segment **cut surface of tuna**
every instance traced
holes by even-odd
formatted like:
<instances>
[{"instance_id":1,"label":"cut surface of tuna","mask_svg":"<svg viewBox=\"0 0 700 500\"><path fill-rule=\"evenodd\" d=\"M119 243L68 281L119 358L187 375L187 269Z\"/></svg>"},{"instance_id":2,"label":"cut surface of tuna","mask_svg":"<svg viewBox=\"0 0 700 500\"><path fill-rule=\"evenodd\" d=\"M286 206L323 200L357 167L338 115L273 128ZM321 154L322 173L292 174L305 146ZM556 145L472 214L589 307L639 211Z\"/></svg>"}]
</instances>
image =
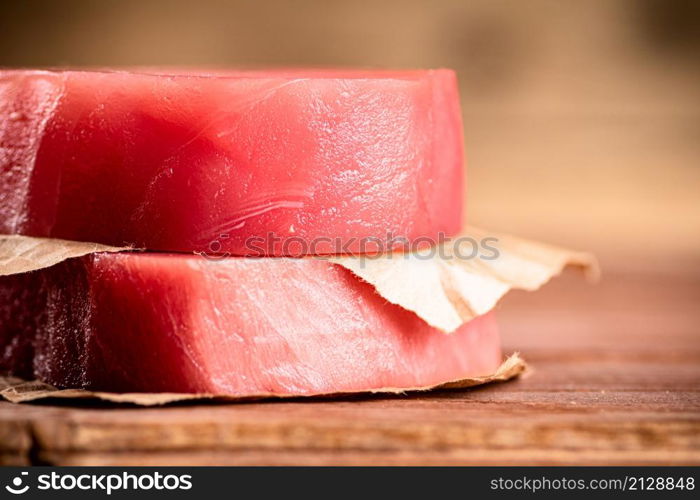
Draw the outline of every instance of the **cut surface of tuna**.
<instances>
[{"instance_id":1,"label":"cut surface of tuna","mask_svg":"<svg viewBox=\"0 0 700 500\"><path fill-rule=\"evenodd\" d=\"M449 70L404 71L298 70L198 73L5 70L0 74L0 233L60 238L155 250L240 255L303 255L388 250L409 242L454 235L461 229L463 160L460 109L455 74Z\"/></svg>"},{"instance_id":2,"label":"cut surface of tuna","mask_svg":"<svg viewBox=\"0 0 700 500\"><path fill-rule=\"evenodd\" d=\"M343 268L319 259L226 259L214 262L197 256L158 254L95 254L23 275L0 278L0 294L11 298L30 288L37 293L32 300L7 301L0 312L17 319L0 325L0 348L16 355L2 357L2 370L28 378L33 377L60 387L82 387L101 391L211 393L237 396L274 395L287 396L427 387L468 377L493 374L502 360L498 336L493 313L478 317L448 336L429 326L414 314L382 299L371 286Z\"/></svg>"}]
</instances>

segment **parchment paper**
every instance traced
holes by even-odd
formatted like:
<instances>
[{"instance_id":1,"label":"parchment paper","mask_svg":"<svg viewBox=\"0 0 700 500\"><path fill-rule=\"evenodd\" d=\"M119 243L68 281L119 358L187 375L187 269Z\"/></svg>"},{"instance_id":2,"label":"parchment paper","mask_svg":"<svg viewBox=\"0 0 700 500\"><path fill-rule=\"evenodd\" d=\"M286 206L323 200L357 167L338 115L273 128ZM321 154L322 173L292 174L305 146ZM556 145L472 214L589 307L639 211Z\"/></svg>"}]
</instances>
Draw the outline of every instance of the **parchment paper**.
<instances>
[{"instance_id":1,"label":"parchment paper","mask_svg":"<svg viewBox=\"0 0 700 500\"><path fill-rule=\"evenodd\" d=\"M39 381L26 381L12 377L0 377L0 397L14 403L24 403L51 398L67 400L88 399L145 406L153 406L186 401L247 401L261 399L286 399L299 396L272 393L237 396L222 394L152 393L119 393L97 392L80 389L59 389ZM493 374L477 377L465 378L432 386L408 388L382 388L370 390L335 393L304 394L303 397L330 397L364 393L379 394L399 394L440 389L459 389L512 379L522 374L527 370L527 366L516 352L505 360Z\"/></svg>"},{"instance_id":2,"label":"parchment paper","mask_svg":"<svg viewBox=\"0 0 700 500\"><path fill-rule=\"evenodd\" d=\"M588 253L578 252L473 227L468 227L461 237L443 243L439 246L410 253L397 253L375 256L370 258L357 256L326 258L332 262L348 269L360 278L372 284L380 295L388 301L415 313L430 325L449 334L468 321L491 310L505 293L512 289L535 290L560 273L567 264L581 268L594 280L599 273L595 258ZM67 259L97 252L116 252L134 250L129 248L54 239L2 235L0 239L0 276L21 273L48 267ZM499 253L495 259L493 250L481 250L471 258L464 258L473 254L475 242L480 247L485 244Z\"/></svg>"},{"instance_id":3,"label":"parchment paper","mask_svg":"<svg viewBox=\"0 0 700 500\"><path fill-rule=\"evenodd\" d=\"M595 258L589 253L573 251L512 236L470 227L460 237L442 244L441 253L429 248L405 255L370 259L348 257L330 259L373 285L381 296L390 302L412 311L433 327L451 333L468 321L491 310L510 289L536 290L562 271L568 265L581 268L590 280L598 280L599 269ZM471 258L475 241L479 245L485 244L499 252L497 256L491 251L483 251Z\"/></svg>"},{"instance_id":4,"label":"parchment paper","mask_svg":"<svg viewBox=\"0 0 700 500\"><path fill-rule=\"evenodd\" d=\"M96 243L80 242L59 239L41 238L18 235L0 235L0 276L18 274L49 267L68 259L99 252L116 252L133 250L129 247L115 247Z\"/></svg>"}]
</instances>

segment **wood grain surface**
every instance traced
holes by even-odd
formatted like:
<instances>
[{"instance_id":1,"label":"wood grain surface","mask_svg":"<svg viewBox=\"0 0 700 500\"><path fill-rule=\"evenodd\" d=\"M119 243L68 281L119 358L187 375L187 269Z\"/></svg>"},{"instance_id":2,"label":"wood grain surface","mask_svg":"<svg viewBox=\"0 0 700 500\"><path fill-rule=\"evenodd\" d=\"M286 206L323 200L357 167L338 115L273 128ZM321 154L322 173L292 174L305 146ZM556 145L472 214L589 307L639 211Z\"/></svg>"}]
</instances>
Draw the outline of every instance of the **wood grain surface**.
<instances>
[{"instance_id":1,"label":"wood grain surface","mask_svg":"<svg viewBox=\"0 0 700 500\"><path fill-rule=\"evenodd\" d=\"M570 273L536 293L514 292L499 306L503 338L507 351L519 350L535 369L522 380L470 390L438 392L408 397L360 397L338 400L293 401L244 404L182 405L152 409L110 405L0 404L0 462L7 464L117 465L134 464L291 464L700 464L700 343L700 280L698 275L606 275L602 283L592 287Z\"/></svg>"}]
</instances>

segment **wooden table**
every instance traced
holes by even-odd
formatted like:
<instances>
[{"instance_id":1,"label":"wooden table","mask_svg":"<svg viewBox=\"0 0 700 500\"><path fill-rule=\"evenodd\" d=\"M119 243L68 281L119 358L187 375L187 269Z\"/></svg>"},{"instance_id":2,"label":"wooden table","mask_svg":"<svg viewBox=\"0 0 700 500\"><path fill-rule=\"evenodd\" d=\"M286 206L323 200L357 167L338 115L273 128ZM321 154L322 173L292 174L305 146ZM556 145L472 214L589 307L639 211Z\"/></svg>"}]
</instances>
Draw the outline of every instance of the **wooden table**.
<instances>
[{"instance_id":1,"label":"wooden table","mask_svg":"<svg viewBox=\"0 0 700 500\"><path fill-rule=\"evenodd\" d=\"M600 285L590 286L570 273L534 294L512 292L499 307L506 351L519 350L535 370L522 380L469 390L433 393L409 397L379 397L244 404L182 405L153 409L89 404L75 405L0 403L0 461L9 464L182 464L700 464L700 275L620 275L608 272Z\"/></svg>"}]
</instances>

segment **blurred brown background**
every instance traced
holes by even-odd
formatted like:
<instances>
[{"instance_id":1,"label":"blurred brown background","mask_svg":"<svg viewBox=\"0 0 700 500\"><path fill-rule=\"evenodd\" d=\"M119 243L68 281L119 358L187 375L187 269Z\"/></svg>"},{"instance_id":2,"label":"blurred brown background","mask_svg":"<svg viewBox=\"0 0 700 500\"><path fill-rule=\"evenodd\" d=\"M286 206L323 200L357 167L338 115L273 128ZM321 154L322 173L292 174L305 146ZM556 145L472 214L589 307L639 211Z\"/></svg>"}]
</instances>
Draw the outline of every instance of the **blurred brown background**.
<instances>
[{"instance_id":1,"label":"blurred brown background","mask_svg":"<svg viewBox=\"0 0 700 500\"><path fill-rule=\"evenodd\" d=\"M471 223L597 252L605 267L652 271L700 269L700 2L648 0L552 1L367 0L325 1L74 1L3 0L0 9L0 66L128 66L139 65L192 66L335 66L450 67L459 71L469 170L468 212Z\"/></svg>"}]
</instances>

